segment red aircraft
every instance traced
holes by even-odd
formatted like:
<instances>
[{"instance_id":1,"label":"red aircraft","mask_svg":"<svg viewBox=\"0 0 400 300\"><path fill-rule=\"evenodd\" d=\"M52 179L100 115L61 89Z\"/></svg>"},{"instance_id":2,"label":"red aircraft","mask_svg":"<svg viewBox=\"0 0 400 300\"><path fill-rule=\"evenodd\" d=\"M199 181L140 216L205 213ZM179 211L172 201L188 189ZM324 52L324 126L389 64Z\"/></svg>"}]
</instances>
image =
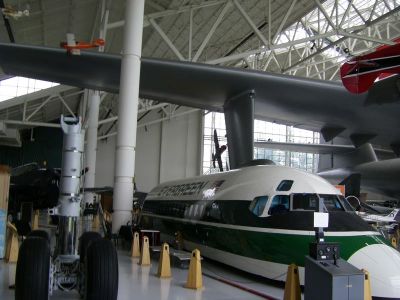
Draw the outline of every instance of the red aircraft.
<instances>
[{"instance_id":1,"label":"red aircraft","mask_svg":"<svg viewBox=\"0 0 400 300\"><path fill-rule=\"evenodd\" d=\"M390 46L385 45L377 48L376 51L362 56L358 56L353 58L342 65L340 71L343 84L349 92L359 94L365 92L371 87L377 78L382 79L391 75L400 73L400 39L394 40L397 44Z\"/></svg>"},{"instance_id":2,"label":"red aircraft","mask_svg":"<svg viewBox=\"0 0 400 300\"><path fill-rule=\"evenodd\" d=\"M87 49L99 47L105 45L105 41L102 39L97 39L92 42L88 43L89 42L77 41L75 46L69 46L67 42L61 42L59 46L67 50L68 53L73 54L72 52L75 50Z\"/></svg>"}]
</instances>

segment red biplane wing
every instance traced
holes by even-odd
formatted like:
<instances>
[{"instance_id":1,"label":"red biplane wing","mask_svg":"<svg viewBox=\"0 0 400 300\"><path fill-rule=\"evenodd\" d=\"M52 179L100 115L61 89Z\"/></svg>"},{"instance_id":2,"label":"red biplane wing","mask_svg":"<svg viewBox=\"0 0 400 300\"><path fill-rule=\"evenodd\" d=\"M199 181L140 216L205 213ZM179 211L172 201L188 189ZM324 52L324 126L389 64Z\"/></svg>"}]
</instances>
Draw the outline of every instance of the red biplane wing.
<instances>
[{"instance_id":1,"label":"red biplane wing","mask_svg":"<svg viewBox=\"0 0 400 300\"><path fill-rule=\"evenodd\" d=\"M381 46L374 52L361 56L355 57L343 64L340 71L343 84L349 92L357 94L365 92L371 87L377 78L382 79L394 74L400 73L400 44L396 44L392 46Z\"/></svg>"}]
</instances>

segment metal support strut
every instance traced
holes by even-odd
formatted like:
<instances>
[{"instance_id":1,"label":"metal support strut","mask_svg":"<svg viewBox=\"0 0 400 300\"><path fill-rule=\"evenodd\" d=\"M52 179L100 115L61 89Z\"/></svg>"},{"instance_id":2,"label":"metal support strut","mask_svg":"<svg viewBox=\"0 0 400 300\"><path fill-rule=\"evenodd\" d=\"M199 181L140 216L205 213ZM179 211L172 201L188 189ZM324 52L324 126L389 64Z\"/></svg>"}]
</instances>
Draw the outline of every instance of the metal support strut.
<instances>
[{"instance_id":1,"label":"metal support strut","mask_svg":"<svg viewBox=\"0 0 400 300\"><path fill-rule=\"evenodd\" d=\"M60 182L60 192L58 206L53 210L53 214L59 215L58 236L56 250L57 255L77 256L77 220L80 215L80 209L81 199L80 190L82 163L82 154L84 150L84 133L81 127L81 120L77 118L73 118L61 116L61 126L64 133L62 159L62 166Z\"/></svg>"}]
</instances>

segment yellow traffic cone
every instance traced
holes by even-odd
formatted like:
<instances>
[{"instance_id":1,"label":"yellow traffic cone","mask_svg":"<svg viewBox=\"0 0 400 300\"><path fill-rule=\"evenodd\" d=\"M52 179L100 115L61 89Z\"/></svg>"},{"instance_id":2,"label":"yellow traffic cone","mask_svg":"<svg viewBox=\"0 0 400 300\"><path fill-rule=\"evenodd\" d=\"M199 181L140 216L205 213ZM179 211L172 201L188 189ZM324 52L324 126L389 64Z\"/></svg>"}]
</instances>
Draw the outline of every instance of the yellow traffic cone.
<instances>
[{"instance_id":1,"label":"yellow traffic cone","mask_svg":"<svg viewBox=\"0 0 400 300\"><path fill-rule=\"evenodd\" d=\"M284 295L284 300L301 300L301 293L298 267L294 264L292 264L288 266L287 276L286 279Z\"/></svg>"},{"instance_id":2,"label":"yellow traffic cone","mask_svg":"<svg viewBox=\"0 0 400 300\"><path fill-rule=\"evenodd\" d=\"M396 237L392 237L391 242L392 246L395 248L397 248L397 241Z\"/></svg>"},{"instance_id":3,"label":"yellow traffic cone","mask_svg":"<svg viewBox=\"0 0 400 300\"><path fill-rule=\"evenodd\" d=\"M139 265L144 266L149 266L150 264L150 259L149 244L149 240L147 236L144 236L142 242L141 257L140 255Z\"/></svg>"},{"instance_id":4,"label":"yellow traffic cone","mask_svg":"<svg viewBox=\"0 0 400 300\"><path fill-rule=\"evenodd\" d=\"M140 253L139 238L139 233L135 231L134 236L131 249L131 257L140 257Z\"/></svg>"},{"instance_id":5,"label":"yellow traffic cone","mask_svg":"<svg viewBox=\"0 0 400 300\"><path fill-rule=\"evenodd\" d=\"M171 277L170 259L169 250L169 246L167 243L163 243L158 267L158 271L157 276L163 278L167 278Z\"/></svg>"},{"instance_id":6,"label":"yellow traffic cone","mask_svg":"<svg viewBox=\"0 0 400 300\"><path fill-rule=\"evenodd\" d=\"M201 288L202 286L202 278L201 263L200 250L196 249L192 251L192 256L190 261L188 277L187 278L186 288L197 289Z\"/></svg>"},{"instance_id":7,"label":"yellow traffic cone","mask_svg":"<svg viewBox=\"0 0 400 300\"><path fill-rule=\"evenodd\" d=\"M18 259L19 249L18 235L17 230L15 226L9 222L7 224L8 231L7 229L7 246L6 250L5 257L4 256L6 262L11 263L17 262Z\"/></svg>"},{"instance_id":8,"label":"yellow traffic cone","mask_svg":"<svg viewBox=\"0 0 400 300\"><path fill-rule=\"evenodd\" d=\"M371 287L370 283L370 279L369 272L367 270L363 269L362 270L364 273L364 300L372 300Z\"/></svg>"},{"instance_id":9,"label":"yellow traffic cone","mask_svg":"<svg viewBox=\"0 0 400 300\"><path fill-rule=\"evenodd\" d=\"M37 230L39 227L39 210L36 210L34 214L33 227L32 225L33 229L33 230Z\"/></svg>"},{"instance_id":10,"label":"yellow traffic cone","mask_svg":"<svg viewBox=\"0 0 400 300\"><path fill-rule=\"evenodd\" d=\"M94 215L92 223L92 228L98 230L99 230L100 226L100 222L99 215L97 214L95 215Z\"/></svg>"}]
</instances>

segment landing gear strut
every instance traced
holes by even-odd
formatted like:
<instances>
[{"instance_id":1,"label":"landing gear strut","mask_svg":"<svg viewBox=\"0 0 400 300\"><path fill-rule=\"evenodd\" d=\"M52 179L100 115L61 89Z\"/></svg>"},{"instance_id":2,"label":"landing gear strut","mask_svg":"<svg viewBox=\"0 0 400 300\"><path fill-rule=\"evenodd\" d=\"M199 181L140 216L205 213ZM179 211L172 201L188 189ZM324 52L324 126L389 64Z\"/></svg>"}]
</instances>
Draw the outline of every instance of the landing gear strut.
<instances>
[{"instance_id":1,"label":"landing gear strut","mask_svg":"<svg viewBox=\"0 0 400 300\"><path fill-rule=\"evenodd\" d=\"M55 250L51 252L49 235L45 231L37 230L32 232L23 242L20 249L17 263L15 300L39 300L48 299L54 290L70 291L77 288L83 297L88 300L97 299L116 300L118 292L118 265L116 249L111 241L103 239L98 232L84 232L79 240L79 254L77 245L78 223L81 213L81 200L80 187L81 165L84 141L84 135L82 131L80 119L63 117L61 116L61 126L64 132L61 179L60 180L60 193L57 207L49 210L50 215L57 215L59 220Z\"/></svg>"}]
</instances>

